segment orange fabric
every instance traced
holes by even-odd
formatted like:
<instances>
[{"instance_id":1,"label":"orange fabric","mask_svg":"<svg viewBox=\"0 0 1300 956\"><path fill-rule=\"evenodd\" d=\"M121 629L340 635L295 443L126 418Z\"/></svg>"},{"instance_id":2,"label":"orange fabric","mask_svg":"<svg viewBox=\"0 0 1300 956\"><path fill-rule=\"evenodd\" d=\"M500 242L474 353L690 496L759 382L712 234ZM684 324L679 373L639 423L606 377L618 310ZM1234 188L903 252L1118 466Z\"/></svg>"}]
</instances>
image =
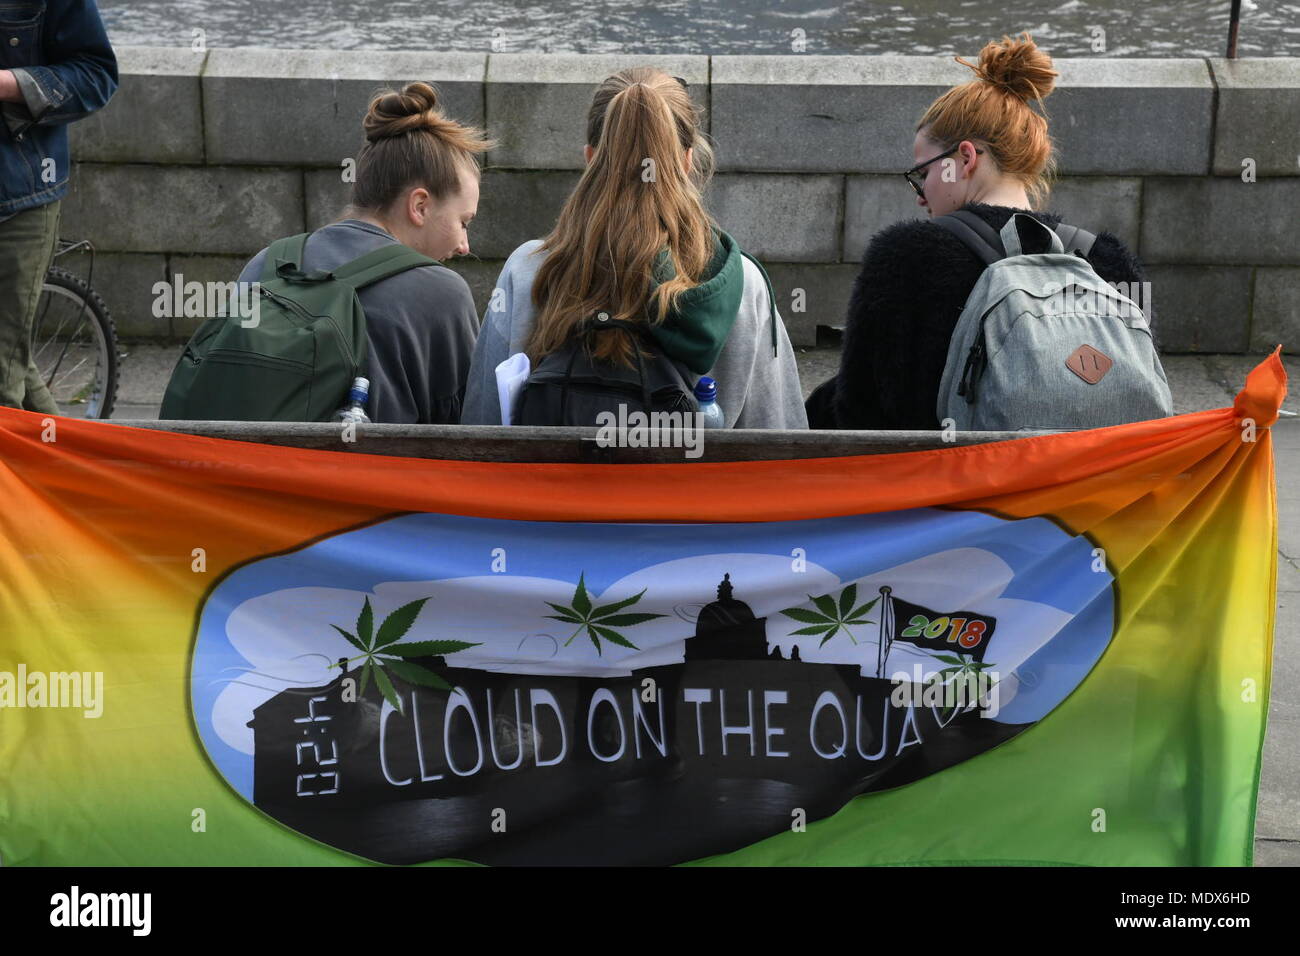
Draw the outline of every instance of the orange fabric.
<instances>
[{"instance_id":1,"label":"orange fabric","mask_svg":"<svg viewBox=\"0 0 1300 956\"><path fill-rule=\"evenodd\" d=\"M167 487L161 477L198 472L229 491L231 508L251 491L297 491L303 474L312 474L311 493L357 506L358 513L440 510L483 517L535 520L655 521L769 521L888 511L958 502L978 508L982 500L1090 479L1122 496L1130 491L1123 478L1142 472L1185 468L1225 447L1225 432L1237 432L1248 413L1262 429L1275 421L1287 388L1279 348L1251 373L1233 407L1109 428L987 444L877 456L745 462L628 465L550 464L438 461L316 451L222 440L59 418L54 442L42 442L42 415L0 408L0 420L13 468L42 477L40 490L52 513L85 511L85 482L102 469L132 468L140 494ZM0 487L17 480L14 469L4 469ZM683 493L686 481L703 491L697 496ZM872 465L864 478L861 466L868 459Z\"/></svg>"}]
</instances>

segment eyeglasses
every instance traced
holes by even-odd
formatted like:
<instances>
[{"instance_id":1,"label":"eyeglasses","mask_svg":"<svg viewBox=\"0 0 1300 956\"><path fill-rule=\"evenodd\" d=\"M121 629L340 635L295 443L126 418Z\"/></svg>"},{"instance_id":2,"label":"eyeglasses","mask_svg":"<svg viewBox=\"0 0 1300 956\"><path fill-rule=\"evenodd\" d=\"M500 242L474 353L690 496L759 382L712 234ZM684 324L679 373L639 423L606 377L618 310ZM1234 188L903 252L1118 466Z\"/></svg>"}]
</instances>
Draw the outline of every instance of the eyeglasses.
<instances>
[{"instance_id":1,"label":"eyeglasses","mask_svg":"<svg viewBox=\"0 0 1300 956\"><path fill-rule=\"evenodd\" d=\"M960 143L943 152L907 170L902 174L915 191L919 198L924 199L923 185L926 175L923 171L934 162L949 156L956 152L960 148ZM975 147L976 154L983 154L984 150Z\"/></svg>"},{"instance_id":2,"label":"eyeglasses","mask_svg":"<svg viewBox=\"0 0 1300 956\"><path fill-rule=\"evenodd\" d=\"M683 78L679 76L673 76L672 78L681 85L683 89L689 89L689 85L687 81Z\"/></svg>"}]
</instances>

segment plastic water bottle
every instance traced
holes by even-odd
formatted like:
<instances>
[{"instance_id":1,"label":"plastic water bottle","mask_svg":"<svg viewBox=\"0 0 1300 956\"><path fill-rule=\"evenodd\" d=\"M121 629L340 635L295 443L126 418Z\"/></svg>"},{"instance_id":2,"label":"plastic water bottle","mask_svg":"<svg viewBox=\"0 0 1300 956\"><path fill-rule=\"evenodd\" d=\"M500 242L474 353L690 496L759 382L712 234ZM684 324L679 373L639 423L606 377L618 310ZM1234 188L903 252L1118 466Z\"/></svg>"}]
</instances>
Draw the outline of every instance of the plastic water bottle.
<instances>
[{"instance_id":1,"label":"plastic water bottle","mask_svg":"<svg viewBox=\"0 0 1300 956\"><path fill-rule=\"evenodd\" d=\"M725 428L724 414L716 400L717 389L715 380L707 376L703 376L699 379L694 388L694 394L699 406L699 410L703 417L703 425L707 428Z\"/></svg>"},{"instance_id":2,"label":"plastic water bottle","mask_svg":"<svg viewBox=\"0 0 1300 956\"><path fill-rule=\"evenodd\" d=\"M349 392L348 401L333 414L333 422L354 423L367 423L371 422L364 409L365 405L368 400L369 382L367 378L359 377L354 380Z\"/></svg>"}]
</instances>

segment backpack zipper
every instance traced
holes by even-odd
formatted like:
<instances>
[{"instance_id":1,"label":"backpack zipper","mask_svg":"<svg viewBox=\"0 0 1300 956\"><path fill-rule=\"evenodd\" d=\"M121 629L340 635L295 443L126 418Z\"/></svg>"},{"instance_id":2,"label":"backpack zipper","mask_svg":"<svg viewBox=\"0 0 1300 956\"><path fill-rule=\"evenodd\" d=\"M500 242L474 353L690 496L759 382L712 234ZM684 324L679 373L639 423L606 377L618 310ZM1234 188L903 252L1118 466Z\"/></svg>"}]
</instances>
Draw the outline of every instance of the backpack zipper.
<instances>
[{"instance_id":1,"label":"backpack zipper","mask_svg":"<svg viewBox=\"0 0 1300 956\"><path fill-rule=\"evenodd\" d=\"M966 398L967 405L976 402L977 384L979 379L982 375L986 361L986 351L984 342L985 332L982 322L979 336L970 350L958 385L957 394Z\"/></svg>"},{"instance_id":2,"label":"backpack zipper","mask_svg":"<svg viewBox=\"0 0 1300 956\"><path fill-rule=\"evenodd\" d=\"M281 296L261 286L260 288L263 294L287 307L293 312L308 322L318 318L324 318L334 333L352 368L353 378L359 370L359 365L349 343L346 339L337 323L331 315L315 316L308 312L297 303L287 297Z\"/></svg>"}]
</instances>

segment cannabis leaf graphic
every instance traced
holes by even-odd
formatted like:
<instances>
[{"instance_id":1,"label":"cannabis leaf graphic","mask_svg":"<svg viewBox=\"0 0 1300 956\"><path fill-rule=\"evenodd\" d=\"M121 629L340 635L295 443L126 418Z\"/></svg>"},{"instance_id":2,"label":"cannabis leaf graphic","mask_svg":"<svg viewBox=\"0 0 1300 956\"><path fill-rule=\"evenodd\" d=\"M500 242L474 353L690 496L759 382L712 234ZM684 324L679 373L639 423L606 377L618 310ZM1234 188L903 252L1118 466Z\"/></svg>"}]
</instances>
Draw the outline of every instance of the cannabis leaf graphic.
<instances>
[{"instance_id":1,"label":"cannabis leaf graphic","mask_svg":"<svg viewBox=\"0 0 1300 956\"><path fill-rule=\"evenodd\" d=\"M784 609L781 613L809 626L793 631L791 635L824 635L819 646L823 646L842 629L854 644L858 644L849 627L875 623L861 618L879 601L879 596L858 607L853 607L857 597L857 583L848 586L840 593L838 603L828 594L815 597L809 594L809 599L818 607L817 611L796 607Z\"/></svg>"},{"instance_id":2,"label":"cannabis leaf graphic","mask_svg":"<svg viewBox=\"0 0 1300 956\"><path fill-rule=\"evenodd\" d=\"M402 703L386 671L409 683L450 691L452 687L437 674L423 666L411 663L404 659L447 654L473 647L477 643L449 640L398 642L410 629L429 597L408 603L390 613L381 624L376 634L373 629L373 611L367 596L355 626L355 635L336 625L330 625L362 653L330 667L344 667L353 661L364 660L358 694L364 693L372 673L383 696L399 713L403 712Z\"/></svg>"},{"instance_id":3,"label":"cannabis leaf graphic","mask_svg":"<svg viewBox=\"0 0 1300 956\"><path fill-rule=\"evenodd\" d=\"M593 607L590 597L585 587L585 573L580 576L570 607L546 602L557 614L544 616L578 626L565 642L566 647L585 629L598 654L602 653L601 638L615 644L633 649L640 649L615 629L633 626L666 615L640 612L620 614L615 613L634 604L645 594L645 589L630 598L600 607Z\"/></svg>"},{"instance_id":4,"label":"cannabis leaf graphic","mask_svg":"<svg viewBox=\"0 0 1300 956\"><path fill-rule=\"evenodd\" d=\"M978 690L978 678L982 671L995 665L991 663L975 661L972 655L935 654L936 659L949 665L938 672L939 676L945 675L941 683L945 686L956 681L965 681L968 692L972 688ZM943 715L946 719L956 708L955 702L951 707L947 706L943 707Z\"/></svg>"}]
</instances>

